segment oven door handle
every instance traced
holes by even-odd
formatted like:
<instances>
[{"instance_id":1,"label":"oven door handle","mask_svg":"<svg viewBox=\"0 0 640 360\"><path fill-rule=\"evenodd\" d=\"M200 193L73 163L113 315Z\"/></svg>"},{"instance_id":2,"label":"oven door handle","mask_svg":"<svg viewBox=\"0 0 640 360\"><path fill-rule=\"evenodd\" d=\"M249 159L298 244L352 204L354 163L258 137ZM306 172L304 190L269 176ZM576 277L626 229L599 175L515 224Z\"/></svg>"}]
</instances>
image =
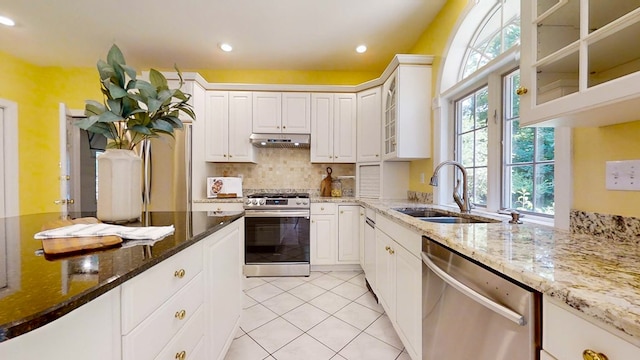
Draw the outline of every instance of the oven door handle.
<instances>
[{"instance_id":1,"label":"oven door handle","mask_svg":"<svg viewBox=\"0 0 640 360\"><path fill-rule=\"evenodd\" d=\"M310 211L302 210L298 211L292 210L245 210L245 217L253 217L251 218L260 217L275 217L279 218L288 217L304 217L308 219L310 216Z\"/></svg>"},{"instance_id":2,"label":"oven door handle","mask_svg":"<svg viewBox=\"0 0 640 360\"><path fill-rule=\"evenodd\" d=\"M446 283L476 302L480 304L520 326L526 325L526 322L523 316L477 292L459 281L447 273L435 264L429 257L426 252L422 252L421 256L424 264L437 276Z\"/></svg>"}]
</instances>

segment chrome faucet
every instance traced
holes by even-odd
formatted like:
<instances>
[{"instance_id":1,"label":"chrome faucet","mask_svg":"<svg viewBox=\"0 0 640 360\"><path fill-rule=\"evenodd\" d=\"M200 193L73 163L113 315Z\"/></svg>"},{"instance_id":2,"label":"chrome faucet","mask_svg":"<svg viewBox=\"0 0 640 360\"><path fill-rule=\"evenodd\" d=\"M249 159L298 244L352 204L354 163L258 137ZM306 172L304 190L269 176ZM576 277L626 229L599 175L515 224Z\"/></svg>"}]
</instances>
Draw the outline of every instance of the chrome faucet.
<instances>
[{"instance_id":1,"label":"chrome faucet","mask_svg":"<svg viewBox=\"0 0 640 360\"><path fill-rule=\"evenodd\" d=\"M431 178L429 184L433 186L438 186L438 173L441 167L445 165L452 165L460 169L462 173L462 183L463 187L462 194L462 198L460 197L459 192L460 180L458 180L454 189L453 196L454 200L460 209L461 213L469 213L471 210L471 205L469 200L467 178L467 172L465 167L460 163L455 161L447 160L449 161L444 161L437 165Z\"/></svg>"}]
</instances>

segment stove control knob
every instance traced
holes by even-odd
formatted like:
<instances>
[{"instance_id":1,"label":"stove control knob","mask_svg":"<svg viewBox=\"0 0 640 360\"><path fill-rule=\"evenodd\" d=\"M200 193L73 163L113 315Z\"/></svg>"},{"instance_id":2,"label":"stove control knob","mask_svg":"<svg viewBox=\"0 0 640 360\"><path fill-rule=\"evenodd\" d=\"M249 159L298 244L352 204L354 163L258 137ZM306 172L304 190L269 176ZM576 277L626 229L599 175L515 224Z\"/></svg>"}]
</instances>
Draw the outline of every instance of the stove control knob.
<instances>
[{"instance_id":1,"label":"stove control knob","mask_svg":"<svg viewBox=\"0 0 640 360\"><path fill-rule=\"evenodd\" d=\"M266 200L264 199L260 199L259 202L260 205L264 205L266 204Z\"/></svg>"},{"instance_id":2,"label":"stove control knob","mask_svg":"<svg viewBox=\"0 0 640 360\"><path fill-rule=\"evenodd\" d=\"M251 205L251 199L247 199L246 201L246 205Z\"/></svg>"},{"instance_id":3,"label":"stove control knob","mask_svg":"<svg viewBox=\"0 0 640 360\"><path fill-rule=\"evenodd\" d=\"M301 205L302 203L300 199L296 199L296 205Z\"/></svg>"},{"instance_id":4,"label":"stove control knob","mask_svg":"<svg viewBox=\"0 0 640 360\"><path fill-rule=\"evenodd\" d=\"M304 199L306 200L302 200L302 204L304 205L308 205L308 200Z\"/></svg>"},{"instance_id":5,"label":"stove control knob","mask_svg":"<svg viewBox=\"0 0 640 360\"><path fill-rule=\"evenodd\" d=\"M258 204L258 200L257 199L253 199L252 202L253 205L257 205Z\"/></svg>"}]
</instances>

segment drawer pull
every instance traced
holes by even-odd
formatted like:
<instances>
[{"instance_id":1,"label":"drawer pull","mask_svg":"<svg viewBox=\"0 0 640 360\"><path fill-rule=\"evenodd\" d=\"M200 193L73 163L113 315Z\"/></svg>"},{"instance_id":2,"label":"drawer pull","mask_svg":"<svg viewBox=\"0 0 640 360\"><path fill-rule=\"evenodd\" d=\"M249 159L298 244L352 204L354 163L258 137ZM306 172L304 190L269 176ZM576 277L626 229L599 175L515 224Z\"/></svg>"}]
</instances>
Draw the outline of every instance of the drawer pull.
<instances>
[{"instance_id":1,"label":"drawer pull","mask_svg":"<svg viewBox=\"0 0 640 360\"><path fill-rule=\"evenodd\" d=\"M388 250L389 254L393 255L395 252L393 249L389 248Z\"/></svg>"},{"instance_id":2,"label":"drawer pull","mask_svg":"<svg viewBox=\"0 0 640 360\"><path fill-rule=\"evenodd\" d=\"M174 276L181 279L182 278L185 276L186 272L184 269L179 269L174 272Z\"/></svg>"},{"instance_id":3,"label":"drawer pull","mask_svg":"<svg viewBox=\"0 0 640 360\"><path fill-rule=\"evenodd\" d=\"M385 246L385 250L388 251L390 250L390 246Z\"/></svg>"},{"instance_id":4,"label":"drawer pull","mask_svg":"<svg viewBox=\"0 0 640 360\"><path fill-rule=\"evenodd\" d=\"M186 315L186 311L183 309L184 310L177 311L175 314L175 318L179 320L183 320L184 319Z\"/></svg>"},{"instance_id":5,"label":"drawer pull","mask_svg":"<svg viewBox=\"0 0 640 360\"><path fill-rule=\"evenodd\" d=\"M598 353L592 350L588 349L587 349L583 351L583 359L586 360L608 360L607 356L601 353Z\"/></svg>"},{"instance_id":6,"label":"drawer pull","mask_svg":"<svg viewBox=\"0 0 640 360\"><path fill-rule=\"evenodd\" d=\"M176 353L175 358L177 360L182 360L186 359L186 351L182 350L184 351L182 351L178 353Z\"/></svg>"}]
</instances>

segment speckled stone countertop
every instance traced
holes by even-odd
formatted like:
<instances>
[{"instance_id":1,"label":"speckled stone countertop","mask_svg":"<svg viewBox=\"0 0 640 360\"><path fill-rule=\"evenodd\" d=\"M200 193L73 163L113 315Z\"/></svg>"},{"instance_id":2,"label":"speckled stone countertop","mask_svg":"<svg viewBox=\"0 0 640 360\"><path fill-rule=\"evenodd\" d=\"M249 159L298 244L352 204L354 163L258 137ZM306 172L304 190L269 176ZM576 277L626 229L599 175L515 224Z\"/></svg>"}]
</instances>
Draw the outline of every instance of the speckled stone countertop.
<instances>
[{"instance_id":1,"label":"speckled stone countertop","mask_svg":"<svg viewBox=\"0 0 640 360\"><path fill-rule=\"evenodd\" d=\"M640 344L640 251L634 241L612 243L600 237L576 234L541 225L529 224L508 224L508 217L490 216L501 221L494 223L456 224L442 224L425 222L393 210L399 207L428 207L452 211L450 208L404 201L382 200L359 200L358 202L395 222L407 226L416 231L502 273L511 278L562 302L595 320L630 336L629 341ZM474 210L473 216L488 217Z\"/></svg>"},{"instance_id":2,"label":"speckled stone countertop","mask_svg":"<svg viewBox=\"0 0 640 360\"><path fill-rule=\"evenodd\" d=\"M121 246L114 248L66 257L50 258L41 254L42 241L33 239L33 235L41 230L42 225L59 218L59 213L40 214L0 219L0 225L7 235L0 239L0 266L6 267L6 272L0 272L0 342L15 337L51 322L99 296L220 229L243 216L243 212L152 212L143 221L145 225L154 226L174 225L175 233L151 245ZM72 218L96 215L92 214L73 214ZM129 226L142 226L141 222Z\"/></svg>"}]
</instances>

